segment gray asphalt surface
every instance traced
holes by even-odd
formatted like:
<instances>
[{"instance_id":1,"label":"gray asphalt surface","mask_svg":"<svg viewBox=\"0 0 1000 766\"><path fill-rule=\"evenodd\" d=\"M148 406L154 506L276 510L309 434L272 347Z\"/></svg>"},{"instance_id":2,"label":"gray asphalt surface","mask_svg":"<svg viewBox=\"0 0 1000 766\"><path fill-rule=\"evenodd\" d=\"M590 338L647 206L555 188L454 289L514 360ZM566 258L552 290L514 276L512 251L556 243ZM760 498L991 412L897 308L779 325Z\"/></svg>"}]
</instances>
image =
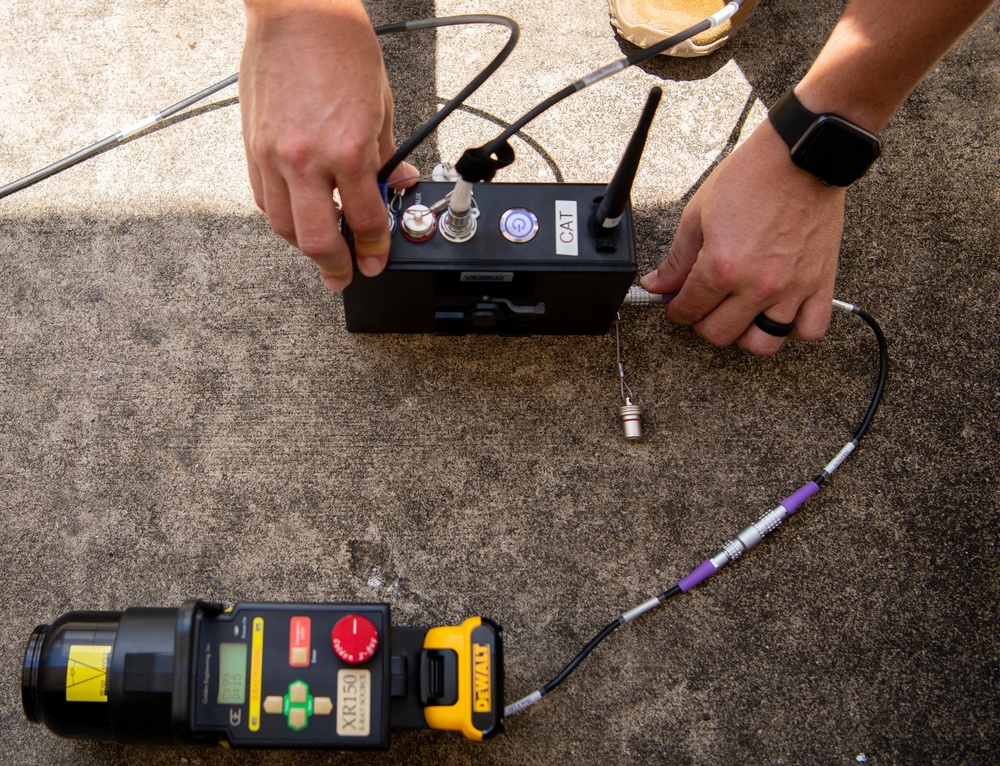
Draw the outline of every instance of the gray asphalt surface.
<instances>
[{"instance_id":1,"label":"gray asphalt surface","mask_svg":"<svg viewBox=\"0 0 1000 766\"><path fill-rule=\"evenodd\" d=\"M837 296L873 313L887 332L892 363L889 387L869 436L821 492L758 549L695 591L617 631L558 691L509 721L505 735L481 745L441 731L398 732L388 753L255 753L135 747L63 740L24 719L20 699L20 663L30 630L69 610L178 605L186 599L387 601L399 625L444 626L479 613L505 625L508 702L539 688L611 618L673 585L737 531L816 474L849 438L871 395L876 357L870 331L841 312L820 344L793 343L772 360L713 347L656 311L623 314L623 354L630 385L646 411L643 443L624 443L615 414L619 399L614 337L371 336L346 333L341 298L323 289L312 265L270 232L248 189L234 88L208 106L0 202L0 660L0 762L14 764L806 764L990 763L1000 735L998 720L998 335L1000 15L995 8L919 86L884 132L885 155L850 193ZM685 200L819 51L844 2L769 0L729 46L703 60L656 60L576 95L530 125L501 181L606 182L652 84L666 91L633 195L640 269L651 269L667 250ZM16 179L238 70L244 19L239 2L68 0L59 4L7 3L0 10L0 182ZM414 158L423 171L485 140L551 92L632 49L615 38L601 2L560 0L553 3L404 2L371 7L377 22L464 12L501 12L521 22L522 42L506 66ZM502 44L503 32L475 28L386 39L385 55L396 94L399 137L413 130Z\"/></svg>"}]
</instances>

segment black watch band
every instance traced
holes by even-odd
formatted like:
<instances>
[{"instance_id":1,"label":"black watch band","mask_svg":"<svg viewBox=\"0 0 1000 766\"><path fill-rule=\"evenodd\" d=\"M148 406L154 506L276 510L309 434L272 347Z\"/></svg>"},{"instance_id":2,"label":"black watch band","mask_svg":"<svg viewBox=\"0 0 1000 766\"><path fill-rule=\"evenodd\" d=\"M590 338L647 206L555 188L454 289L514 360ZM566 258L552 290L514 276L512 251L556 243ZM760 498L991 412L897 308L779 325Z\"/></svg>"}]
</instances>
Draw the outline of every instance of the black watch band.
<instances>
[{"instance_id":1,"label":"black watch band","mask_svg":"<svg viewBox=\"0 0 1000 766\"><path fill-rule=\"evenodd\" d=\"M846 186L862 177L881 152L881 141L876 135L834 114L817 114L806 109L796 97L793 88L789 88L769 111L768 118L772 126L789 147L792 161L800 167L818 177L825 185Z\"/></svg>"}]
</instances>

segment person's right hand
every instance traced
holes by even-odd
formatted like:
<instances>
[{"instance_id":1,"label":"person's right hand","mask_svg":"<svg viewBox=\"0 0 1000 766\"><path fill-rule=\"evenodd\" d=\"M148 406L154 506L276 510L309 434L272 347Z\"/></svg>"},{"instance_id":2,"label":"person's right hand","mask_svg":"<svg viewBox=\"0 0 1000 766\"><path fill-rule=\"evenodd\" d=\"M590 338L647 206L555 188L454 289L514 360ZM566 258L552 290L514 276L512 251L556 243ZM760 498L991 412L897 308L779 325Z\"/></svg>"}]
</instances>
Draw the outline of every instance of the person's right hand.
<instances>
[{"instance_id":1,"label":"person's right hand","mask_svg":"<svg viewBox=\"0 0 1000 766\"><path fill-rule=\"evenodd\" d=\"M642 277L641 284L653 293L679 292L665 309L672 321L693 326L696 332L717 346L735 342L750 352L767 355L777 353L785 339L762 331L753 321L761 311L774 322L793 323L792 340L821 340L829 324L844 217L845 189L824 186L819 179L792 164L787 146L767 121L760 124L746 141L712 172L686 206L669 253L657 269Z\"/></svg>"},{"instance_id":2,"label":"person's right hand","mask_svg":"<svg viewBox=\"0 0 1000 766\"><path fill-rule=\"evenodd\" d=\"M338 188L343 212L354 235L359 271L370 277L385 269L390 241L386 208L376 181L377 172L395 151L392 129L393 111L392 98L379 46L368 16L359 0L246 0L247 32L239 78L242 121L249 176L256 203L265 212L273 230L316 262L325 286L340 291L352 280L352 263L349 249L338 228L339 212L332 196ZM388 179L391 187L405 187L417 181L417 170L403 162Z\"/></svg>"}]
</instances>

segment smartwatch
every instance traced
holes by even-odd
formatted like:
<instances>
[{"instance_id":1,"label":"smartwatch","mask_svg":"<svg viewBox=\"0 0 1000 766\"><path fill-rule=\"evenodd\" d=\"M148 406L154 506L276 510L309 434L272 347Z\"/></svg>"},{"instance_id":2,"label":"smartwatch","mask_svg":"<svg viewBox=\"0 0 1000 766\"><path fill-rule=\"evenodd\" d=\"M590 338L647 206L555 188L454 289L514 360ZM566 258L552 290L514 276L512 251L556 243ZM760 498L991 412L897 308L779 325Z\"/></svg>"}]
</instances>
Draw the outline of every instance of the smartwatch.
<instances>
[{"instance_id":1,"label":"smartwatch","mask_svg":"<svg viewBox=\"0 0 1000 766\"><path fill-rule=\"evenodd\" d=\"M881 142L878 136L834 114L815 114L804 107L795 95L794 87L788 89L769 111L768 118L772 126L789 147L792 161L798 166L816 176L827 186L847 186L862 177L881 152Z\"/></svg>"}]
</instances>

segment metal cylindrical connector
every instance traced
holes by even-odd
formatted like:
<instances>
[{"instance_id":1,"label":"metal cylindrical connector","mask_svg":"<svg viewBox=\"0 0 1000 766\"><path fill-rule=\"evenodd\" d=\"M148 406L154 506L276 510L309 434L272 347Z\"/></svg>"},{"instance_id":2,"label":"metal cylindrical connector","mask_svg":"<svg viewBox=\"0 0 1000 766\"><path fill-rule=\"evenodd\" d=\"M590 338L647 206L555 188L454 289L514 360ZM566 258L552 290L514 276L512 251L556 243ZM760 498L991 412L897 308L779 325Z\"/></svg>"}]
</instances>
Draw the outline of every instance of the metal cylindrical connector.
<instances>
[{"instance_id":1,"label":"metal cylindrical connector","mask_svg":"<svg viewBox=\"0 0 1000 766\"><path fill-rule=\"evenodd\" d=\"M648 307L663 306L677 296L677 291L662 294L649 292L640 286L634 286L629 289L623 300L622 307Z\"/></svg>"},{"instance_id":2,"label":"metal cylindrical connector","mask_svg":"<svg viewBox=\"0 0 1000 766\"><path fill-rule=\"evenodd\" d=\"M641 287L631 286L622 303L623 307L660 305L662 303L661 296L652 293Z\"/></svg>"},{"instance_id":3,"label":"metal cylindrical connector","mask_svg":"<svg viewBox=\"0 0 1000 766\"><path fill-rule=\"evenodd\" d=\"M632 403L630 399L626 399L626 403L619 408L618 412L626 440L631 441L635 441L642 438L642 430L641 417L642 411L639 405Z\"/></svg>"},{"instance_id":4,"label":"metal cylindrical connector","mask_svg":"<svg viewBox=\"0 0 1000 766\"><path fill-rule=\"evenodd\" d=\"M431 238L435 233L437 226L436 218L429 208L423 205L412 205L402 213L400 224L403 235L408 239L415 242L422 242Z\"/></svg>"},{"instance_id":5,"label":"metal cylindrical connector","mask_svg":"<svg viewBox=\"0 0 1000 766\"><path fill-rule=\"evenodd\" d=\"M461 214L454 214L450 209L441 215L441 233L443 237L452 242L459 243L467 241L475 235L477 228L476 219L469 210Z\"/></svg>"},{"instance_id":6,"label":"metal cylindrical connector","mask_svg":"<svg viewBox=\"0 0 1000 766\"><path fill-rule=\"evenodd\" d=\"M472 204L473 199L472 184L460 179L456 183L455 187L450 196L448 208L441 216L440 223L441 233L444 238L455 243L459 243L467 241L475 235L477 229L476 212L473 211Z\"/></svg>"},{"instance_id":7,"label":"metal cylindrical connector","mask_svg":"<svg viewBox=\"0 0 1000 766\"><path fill-rule=\"evenodd\" d=\"M746 552L757 546L763 539L767 535L774 531L789 515L787 509L780 504L763 515L755 522L742 530L732 539L726 542L722 550L711 559L716 569L734 561Z\"/></svg>"}]
</instances>

